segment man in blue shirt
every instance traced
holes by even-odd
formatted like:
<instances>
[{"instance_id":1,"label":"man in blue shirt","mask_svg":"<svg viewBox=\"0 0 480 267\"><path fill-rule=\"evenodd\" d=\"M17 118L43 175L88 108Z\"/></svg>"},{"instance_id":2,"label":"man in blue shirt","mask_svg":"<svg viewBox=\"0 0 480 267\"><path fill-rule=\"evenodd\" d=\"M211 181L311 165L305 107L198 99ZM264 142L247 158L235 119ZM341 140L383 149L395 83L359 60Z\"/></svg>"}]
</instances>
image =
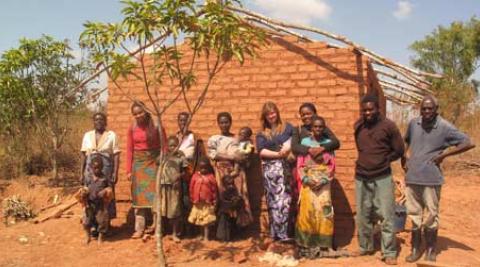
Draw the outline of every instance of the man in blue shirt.
<instances>
[{"instance_id":1,"label":"man in blue shirt","mask_svg":"<svg viewBox=\"0 0 480 267\"><path fill-rule=\"evenodd\" d=\"M456 127L445 120L438 113L438 101L432 96L426 96L421 103L421 116L410 121L405 137L405 141L410 152L410 159L402 158L402 166L406 173L406 203L407 213L413 222L411 241L412 247L411 254L406 257L406 262L416 262L421 256L421 230L423 226L426 244L425 260L436 261L436 244L439 221L439 206L441 186L444 182L444 178L439 166L445 158L467 151L475 147L471 142L467 135L459 131ZM451 146L455 146L452 150L444 151Z\"/></svg>"}]
</instances>

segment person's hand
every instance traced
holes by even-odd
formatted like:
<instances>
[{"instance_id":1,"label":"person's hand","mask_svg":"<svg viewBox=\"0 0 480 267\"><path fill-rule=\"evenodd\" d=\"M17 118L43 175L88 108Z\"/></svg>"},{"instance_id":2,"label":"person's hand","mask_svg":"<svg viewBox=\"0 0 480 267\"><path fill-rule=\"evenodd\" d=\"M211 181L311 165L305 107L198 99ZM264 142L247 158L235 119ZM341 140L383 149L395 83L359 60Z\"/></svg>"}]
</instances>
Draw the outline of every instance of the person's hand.
<instances>
[{"instance_id":1,"label":"person's hand","mask_svg":"<svg viewBox=\"0 0 480 267\"><path fill-rule=\"evenodd\" d=\"M173 184L173 188L176 190L179 190L181 187L181 183L182 182L178 181Z\"/></svg>"},{"instance_id":2,"label":"person's hand","mask_svg":"<svg viewBox=\"0 0 480 267\"><path fill-rule=\"evenodd\" d=\"M233 178L237 177L239 174L239 172L237 171L232 171L231 173L230 171L230 176Z\"/></svg>"},{"instance_id":3,"label":"person's hand","mask_svg":"<svg viewBox=\"0 0 480 267\"><path fill-rule=\"evenodd\" d=\"M401 160L401 166L405 173L408 172L408 168L407 163L408 159L406 157L402 157Z\"/></svg>"},{"instance_id":4,"label":"person's hand","mask_svg":"<svg viewBox=\"0 0 480 267\"><path fill-rule=\"evenodd\" d=\"M314 158L315 158L320 154L324 152L324 148L322 147L312 147L308 149L308 153Z\"/></svg>"},{"instance_id":5,"label":"person's hand","mask_svg":"<svg viewBox=\"0 0 480 267\"><path fill-rule=\"evenodd\" d=\"M444 158L443 155L438 155L434 157L431 161L438 166L441 166L439 165L443 162Z\"/></svg>"},{"instance_id":6,"label":"person's hand","mask_svg":"<svg viewBox=\"0 0 480 267\"><path fill-rule=\"evenodd\" d=\"M290 151L288 150L283 149L278 152L279 153L279 157L281 158L285 158L289 155Z\"/></svg>"},{"instance_id":7,"label":"person's hand","mask_svg":"<svg viewBox=\"0 0 480 267\"><path fill-rule=\"evenodd\" d=\"M132 174L131 173L127 173L127 180L130 181L132 180Z\"/></svg>"}]
</instances>

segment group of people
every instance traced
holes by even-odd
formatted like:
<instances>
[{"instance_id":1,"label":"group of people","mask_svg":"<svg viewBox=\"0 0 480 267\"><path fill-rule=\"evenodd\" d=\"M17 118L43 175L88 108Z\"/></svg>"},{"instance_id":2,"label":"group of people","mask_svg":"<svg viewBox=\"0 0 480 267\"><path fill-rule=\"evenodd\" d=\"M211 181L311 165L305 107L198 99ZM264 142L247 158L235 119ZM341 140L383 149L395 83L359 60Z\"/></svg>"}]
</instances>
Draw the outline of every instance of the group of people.
<instances>
[{"instance_id":1,"label":"group of people","mask_svg":"<svg viewBox=\"0 0 480 267\"><path fill-rule=\"evenodd\" d=\"M177 241L188 224L201 226L203 230L202 238L208 239L212 229L217 240L230 241L234 235L253 222L246 177L255 148L260 158L271 236L277 242L295 242L298 257L313 258L336 255L333 249L334 215L331 194L331 185L335 175L335 152L341 144L312 103L303 103L298 110L302 123L298 128L282 120L278 108L274 102L265 102L260 113L261 128L255 137L255 146L252 139L253 131L248 127L242 127L237 135L231 132L233 118L229 112L220 112L217 116L219 132L208 139L206 152L202 152L203 144L188 127L190 116L187 112L178 114L178 132L174 135L159 134L158 127L142 102L133 102L131 109L134 120L127 133L126 174L132 185L132 205L135 215L135 231L131 238L139 238L154 231L154 226L146 226L146 214L160 202L160 215L154 215L154 221L165 217L172 224L172 238ZM421 102L421 116L411 121L403 139L395 123L380 114L378 98L373 95L365 95L361 101L361 117L355 124L354 133L358 154L355 170L356 202L356 219L360 249L351 255L369 255L373 253L373 228L378 222L381 226L381 250L386 264L396 264L397 246L393 227L395 201L391 162L400 159L406 173L407 211L413 222L411 254L405 259L410 262L418 260L423 252L420 247L423 228L426 241L425 259L435 261L435 249L438 227L438 206L443 179L439 164L447 157L474 148L468 137L438 115L438 103L434 97L428 96ZM115 217L115 198L108 199L105 187L113 191L118 178L119 155L118 138L112 131L106 131L106 115L97 112L94 116L94 130L86 133L82 145L83 155L81 181L88 196L83 224L89 241L92 235L102 237L108 230L110 219ZM160 167L160 200L156 193L156 176ZM158 156L162 149L165 159L159 162ZM406 158L404 142L411 156ZM444 152L451 145L454 149Z\"/></svg>"}]
</instances>

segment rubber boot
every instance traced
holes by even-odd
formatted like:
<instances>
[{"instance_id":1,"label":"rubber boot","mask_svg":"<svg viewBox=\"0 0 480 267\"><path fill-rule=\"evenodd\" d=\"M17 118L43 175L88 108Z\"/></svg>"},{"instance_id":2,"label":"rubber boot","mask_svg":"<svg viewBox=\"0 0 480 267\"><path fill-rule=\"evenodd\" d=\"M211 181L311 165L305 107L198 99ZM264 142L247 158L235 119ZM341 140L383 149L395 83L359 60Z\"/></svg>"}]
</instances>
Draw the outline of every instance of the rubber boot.
<instances>
[{"instance_id":1,"label":"rubber boot","mask_svg":"<svg viewBox=\"0 0 480 267\"><path fill-rule=\"evenodd\" d=\"M411 231L411 253L405 258L406 262L415 262L421 258L422 251L421 250L421 238L422 234L421 229L416 229Z\"/></svg>"},{"instance_id":2,"label":"rubber boot","mask_svg":"<svg viewBox=\"0 0 480 267\"><path fill-rule=\"evenodd\" d=\"M435 262L436 260L436 249L437 237L438 229L429 229L425 228L424 233L425 231L426 247L424 260L429 261Z\"/></svg>"}]
</instances>

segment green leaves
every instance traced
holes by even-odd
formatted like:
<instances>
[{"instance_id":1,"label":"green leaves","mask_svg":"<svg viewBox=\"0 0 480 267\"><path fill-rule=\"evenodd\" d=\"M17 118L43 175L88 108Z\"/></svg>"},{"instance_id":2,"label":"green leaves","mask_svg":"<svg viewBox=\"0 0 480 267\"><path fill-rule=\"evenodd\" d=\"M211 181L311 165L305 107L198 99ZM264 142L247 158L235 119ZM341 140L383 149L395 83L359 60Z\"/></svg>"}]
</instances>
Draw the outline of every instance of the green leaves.
<instances>
[{"instance_id":1,"label":"green leaves","mask_svg":"<svg viewBox=\"0 0 480 267\"><path fill-rule=\"evenodd\" d=\"M477 94L476 85L471 79L472 75L479 66L480 52L480 21L475 16L466 22L454 22L448 27L440 26L422 40L414 42L409 48L415 52L415 56L411 60L413 65L418 68L427 72L442 73L444 78L440 80L432 80L433 84L432 89L436 92L443 110L445 117L455 122L468 104L472 102L473 98Z\"/></svg>"}]
</instances>

